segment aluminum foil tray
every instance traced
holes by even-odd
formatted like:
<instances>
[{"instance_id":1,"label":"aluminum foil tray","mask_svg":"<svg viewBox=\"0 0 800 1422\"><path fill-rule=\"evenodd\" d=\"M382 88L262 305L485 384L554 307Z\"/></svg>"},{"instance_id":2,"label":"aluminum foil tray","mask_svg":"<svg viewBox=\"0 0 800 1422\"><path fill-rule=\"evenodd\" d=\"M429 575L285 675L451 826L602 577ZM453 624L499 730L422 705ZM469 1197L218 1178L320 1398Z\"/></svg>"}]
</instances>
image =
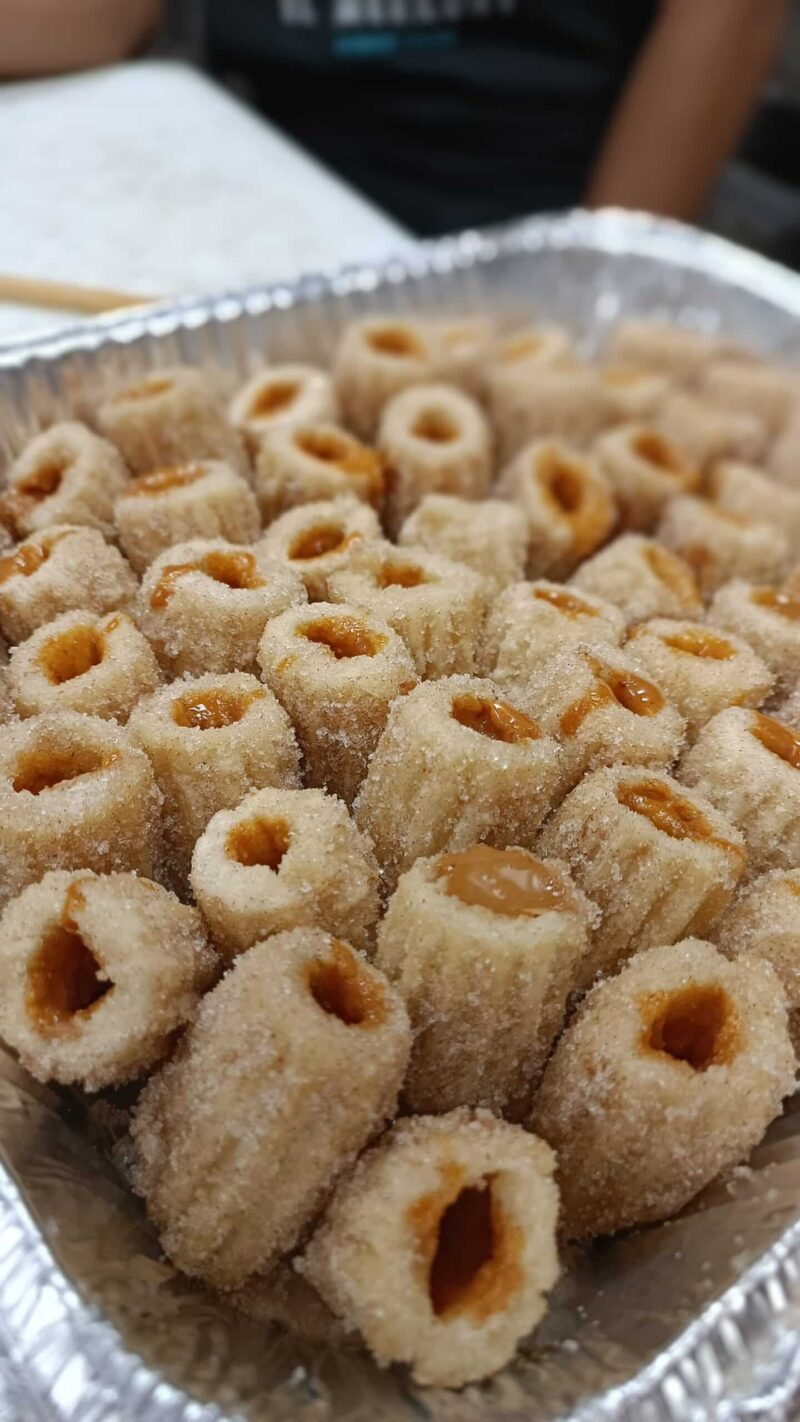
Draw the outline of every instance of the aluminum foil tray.
<instances>
[{"instance_id":1,"label":"aluminum foil tray","mask_svg":"<svg viewBox=\"0 0 800 1422\"><path fill-rule=\"evenodd\" d=\"M90 1105L40 1087L0 1051L0 1422L232 1422L545 1422L557 1418L643 1422L789 1418L800 1395L800 1103L792 1102L747 1167L709 1190L675 1221L573 1255L533 1344L496 1380L454 1395L412 1388L402 1371L380 1371L360 1352L316 1347L232 1313L170 1268L108 1148L120 1115L117 1104ZM612 212L538 218L485 234L472 233L422 246L387 264L204 300L189 299L0 348L0 464L11 457L34 428L91 402L109 384L177 360L217 365L234 377L267 358L327 357L342 323L356 313L434 307L566 321L591 351L614 321L634 313L661 316L702 330L724 329L764 352L777 352L800 361L800 278L716 238L665 222Z\"/></svg>"}]
</instances>

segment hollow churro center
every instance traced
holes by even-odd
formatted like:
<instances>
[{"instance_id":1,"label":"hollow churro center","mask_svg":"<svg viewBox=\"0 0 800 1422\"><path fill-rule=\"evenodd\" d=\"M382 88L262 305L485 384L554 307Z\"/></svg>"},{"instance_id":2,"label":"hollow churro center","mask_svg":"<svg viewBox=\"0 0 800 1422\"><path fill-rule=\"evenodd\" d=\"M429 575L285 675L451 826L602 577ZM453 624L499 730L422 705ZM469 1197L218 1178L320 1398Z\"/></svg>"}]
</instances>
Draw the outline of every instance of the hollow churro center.
<instances>
[{"instance_id":1,"label":"hollow churro center","mask_svg":"<svg viewBox=\"0 0 800 1422\"><path fill-rule=\"evenodd\" d=\"M204 467L198 464L166 467L138 476L132 480L125 493L124 497L156 497L174 490L190 486L202 478L205 472Z\"/></svg>"},{"instance_id":2,"label":"hollow churro center","mask_svg":"<svg viewBox=\"0 0 800 1422\"><path fill-rule=\"evenodd\" d=\"M386 1011L385 995L379 982L369 976L355 953L344 944L334 939L331 943L330 956L313 962L308 971L308 985L313 998L322 1011L337 1018L346 1026L373 1028L384 1022Z\"/></svg>"},{"instance_id":3,"label":"hollow churro center","mask_svg":"<svg viewBox=\"0 0 800 1422\"><path fill-rule=\"evenodd\" d=\"M658 829L677 840L690 839L704 841L714 841L714 833L706 817L692 802L678 795L665 785L656 781L638 781L618 786L616 794L618 802L634 812L647 818Z\"/></svg>"},{"instance_id":4,"label":"hollow churro center","mask_svg":"<svg viewBox=\"0 0 800 1422\"><path fill-rule=\"evenodd\" d=\"M84 745L56 747L50 749L35 748L21 754L17 759L11 779L13 789L17 792L27 792L37 795L47 790L108 767L116 758L115 753Z\"/></svg>"},{"instance_id":5,"label":"hollow churro center","mask_svg":"<svg viewBox=\"0 0 800 1422\"><path fill-rule=\"evenodd\" d=\"M753 711L752 733L766 749L794 768L800 769L800 736L784 724L757 711Z\"/></svg>"},{"instance_id":6,"label":"hollow churro center","mask_svg":"<svg viewBox=\"0 0 800 1422\"><path fill-rule=\"evenodd\" d=\"M62 1029L77 1018L84 1020L111 990L114 984L103 975L101 964L80 934L74 929L57 924L47 931L28 966L26 1000L27 1011L38 1030L45 1033Z\"/></svg>"},{"instance_id":7,"label":"hollow churro center","mask_svg":"<svg viewBox=\"0 0 800 1422\"><path fill-rule=\"evenodd\" d=\"M471 1185L463 1184L464 1172L454 1164L441 1165L442 1187L418 1199L407 1209L407 1221L417 1241L419 1258L424 1261L427 1291L433 1313L444 1322L464 1316L479 1324L506 1308L524 1280L520 1263L521 1230L511 1222L497 1198L496 1177L490 1175Z\"/></svg>"},{"instance_id":8,"label":"hollow churro center","mask_svg":"<svg viewBox=\"0 0 800 1422\"><path fill-rule=\"evenodd\" d=\"M24 543L15 552L0 559L0 584L17 575L28 577L34 573L46 562L50 555L51 545L43 543Z\"/></svg>"},{"instance_id":9,"label":"hollow churro center","mask_svg":"<svg viewBox=\"0 0 800 1422\"><path fill-rule=\"evenodd\" d=\"M117 396L117 400L130 401L139 401L159 397L172 389L173 381L164 377L154 377L124 390Z\"/></svg>"},{"instance_id":10,"label":"hollow churro center","mask_svg":"<svg viewBox=\"0 0 800 1422\"><path fill-rule=\"evenodd\" d=\"M334 552L341 552L352 540L352 535L348 535L345 529L340 524L327 524L325 525L316 525L302 532L289 547L288 554L290 559L298 561L309 561Z\"/></svg>"},{"instance_id":11,"label":"hollow churro center","mask_svg":"<svg viewBox=\"0 0 800 1422\"><path fill-rule=\"evenodd\" d=\"M464 851L439 857L435 871L437 879L442 881L445 892L465 904L509 916L537 916L545 912L563 909L568 903L568 896L562 879L527 850L517 848L500 850L482 843Z\"/></svg>"},{"instance_id":12,"label":"hollow churro center","mask_svg":"<svg viewBox=\"0 0 800 1422\"><path fill-rule=\"evenodd\" d=\"M38 655L38 661L50 681L55 685L59 685L83 675L99 664L103 659L105 648L103 637L94 627L87 625L78 625L45 642Z\"/></svg>"},{"instance_id":13,"label":"hollow churro center","mask_svg":"<svg viewBox=\"0 0 800 1422\"><path fill-rule=\"evenodd\" d=\"M751 595L751 601L756 605L776 613L789 621L800 621L800 600L793 597L789 594L770 588L761 588L753 591Z\"/></svg>"},{"instance_id":14,"label":"hollow churro center","mask_svg":"<svg viewBox=\"0 0 800 1422\"><path fill-rule=\"evenodd\" d=\"M713 1066L726 1065L734 1059L739 1049L739 1031L738 1020L728 994L717 984L702 985L694 983L670 993L654 993L640 1000L640 1008L644 1025L641 1040L642 1049L688 1065L693 1071L702 1072Z\"/></svg>"},{"instance_id":15,"label":"hollow churro center","mask_svg":"<svg viewBox=\"0 0 800 1422\"><path fill-rule=\"evenodd\" d=\"M307 640L325 647L337 660L347 659L364 656L371 657L377 654L385 642L385 637L372 631L364 624L351 617L329 618L306 624L298 629L298 634Z\"/></svg>"},{"instance_id":16,"label":"hollow churro center","mask_svg":"<svg viewBox=\"0 0 800 1422\"><path fill-rule=\"evenodd\" d=\"M229 832L226 842L227 856L246 867L263 866L277 872L290 845L291 833L288 823L281 819L268 819L264 817L255 817L235 825Z\"/></svg>"},{"instance_id":17,"label":"hollow churro center","mask_svg":"<svg viewBox=\"0 0 800 1422\"><path fill-rule=\"evenodd\" d=\"M537 724L522 712L507 703L468 693L454 699L451 706L451 715L461 726L492 739L510 744L539 738L541 733Z\"/></svg>"},{"instance_id":18,"label":"hollow churro center","mask_svg":"<svg viewBox=\"0 0 800 1422\"><path fill-rule=\"evenodd\" d=\"M424 571L414 564L397 562L392 562L384 565L377 574L377 584L382 589L394 586L410 589L426 584L430 580Z\"/></svg>"},{"instance_id":19,"label":"hollow churro center","mask_svg":"<svg viewBox=\"0 0 800 1422\"><path fill-rule=\"evenodd\" d=\"M632 451L640 459L668 474L682 474L685 468L684 462L675 446L657 431L646 431L636 436L632 443Z\"/></svg>"},{"instance_id":20,"label":"hollow churro center","mask_svg":"<svg viewBox=\"0 0 800 1422\"><path fill-rule=\"evenodd\" d=\"M444 409L432 407L421 411L417 417L412 428L412 434L417 438L431 443L444 444L453 442L458 438L460 432L458 426L451 416Z\"/></svg>"},{"instance_id":21,"label":"hollow churro center","mask_svg":"<svg viewBox=\"0 0 800 1422\"><path fill-rule=\"evenodd\" d=\"M367 333L366 340L370 348L378 354L396 358L420 358L423 354L422 344L415 334L407 327L400 325L389 325L375 328Z\"/></svg>"},{"instance_id":22,"label":"hollow churro center","mask_svg":"<svg viewBox=\"0 0 800 1422\"><path fill-rule=\"evenodd\" d=\"M677 556L665 549L652 544L644 550L644 557L651 571L666 587L687 604L699 602L699 594L696 582L690 570Z\"/></svg>"},{"instance_id":23,"label":"hollow churro center","mask_svg":"<svg viewBox=\"0 0 800 1422\"><path fill-rule=\"evenodd\" d=\"M669 635L664 635L662 639L665 645L677 651L700 658L720 661L732 659L736 655L735 650L728 641L704 629L688 629Z\"/></svg>"},{"instance_id":24,"label":"hollow churro center","mask_svg":"<svg viewBox=\"0 0 800 1422\"><path fill-rule=\"evenodd\" d=\"M560 514L566 518L573 518L581 511L586 493L585 475L580 466L564 459L552 451L547 451L539 457L536 467L536 476L543 490Z\"/></svg>"},{"instance_id":25,"label":"hollow churro center","mask_svg":"<svg viewBox=\"0 0 800 1422\"><path fill-rule=\"evenodd\" d=\"M249 410L249 417L254 419L267 418L285 411L293 405L300 393L300 383L292 380L277 380L262 386L251 403Z\"/></svg>"},{"instance_id":26,"label":"hollow churro center","mask_svg":"<svg viewBox=\"0 0 800 1422\"><path fill-rule=\"evenodd\" d=\"M658 687L633 672L605 666L593 657L589 657L587 663L595 678L594 683L587 692L568 707L561 716L560 729L563 736L573 736L585 720L593 711L615 703L632 714L641 717L651 717L659 713L664 707L664 698Z\"/></svg>"},{"instance_id":27,"label":"hollow churro center","mask_svg":"<svg viewBox=\"0 0 800 1422\"><path fill-rule=\"evenodd\" d=\"M536 588L533 592L534 599L546 602L567 615L572 617L587 616L598 616L597 610L574 594L565 589L555 588Z\"/></svg>"},{"instance_id":28,"label":"hollow churro center","mask_svg":"<svg viewBox=\"0 0 800 1422\"><path fill-rule=\"evenodd\" d=\"M241 721L252 703L264 695L263 691L234 692L223 688L212 688L203 692L188 692L172 702L172 719L179 726L201 730L220 729Z\"/></svg>"}]
</instances>

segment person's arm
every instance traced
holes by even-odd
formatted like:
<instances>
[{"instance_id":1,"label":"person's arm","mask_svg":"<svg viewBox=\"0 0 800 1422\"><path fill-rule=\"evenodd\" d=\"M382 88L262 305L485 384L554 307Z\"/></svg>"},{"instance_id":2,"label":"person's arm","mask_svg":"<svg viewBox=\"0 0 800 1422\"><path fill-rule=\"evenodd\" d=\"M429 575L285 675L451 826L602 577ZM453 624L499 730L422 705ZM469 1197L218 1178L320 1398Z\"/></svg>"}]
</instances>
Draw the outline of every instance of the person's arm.
<instances>
[{"instance_id":1,"label":"person's arm","mask_svg":"<svg viewBox=\"0 0 800 1422\"><path fill-rule=\"evenodd\" d=\"M19 78L92 67L119 60L136 51L156 29L161 15L162 0L0 0L0 79Z\"/></svg>"},{"instance_id":2,"label":"person's arm","mask_svg":"<svg viewBox=\"0 0 800 1422\"><path fill-rule=\"evenodd\" d=\"M700 214L719 170L741 139L777 50L787 12L786 0L662 0L660 12L630 75L602 145L585 198L590 207L610 205L641 209L688 220Z\"/></svg>"}]
</instances>

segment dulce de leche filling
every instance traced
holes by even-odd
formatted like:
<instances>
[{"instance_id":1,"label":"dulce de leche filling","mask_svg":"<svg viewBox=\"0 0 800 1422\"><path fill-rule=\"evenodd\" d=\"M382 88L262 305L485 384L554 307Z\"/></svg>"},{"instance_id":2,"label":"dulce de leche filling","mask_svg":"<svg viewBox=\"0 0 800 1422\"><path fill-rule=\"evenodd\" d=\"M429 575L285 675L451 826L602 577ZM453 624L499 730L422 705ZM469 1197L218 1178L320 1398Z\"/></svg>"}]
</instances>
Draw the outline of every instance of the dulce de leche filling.
<instances>
[{"instance_id":1,"label":"dulce de leche filling","mask_svg":"<svg viewBox=\"0 0 800 1422\"><path fill-rule=\"evenodd\" d=\"M703 1072L711 1067L729 1064L737 1055L740 1045L740 1023L728 995L720 985L692 983L672 992L659 992L643 996L639 1002L643 1025L640 1041L640 1050L670 1058L675 1062L687 1065L692 1071Z\"/></svg>"},{"instance_id":2,"label":"dulce de leche filling","mask_svg":"<svg viewBox=\"0 0 800 1422\"><path fill-rule=\"evenodd\" d=\"M676 595L685 606L692 607L701 605L698 587L690 569L684 561L668 550L653 543L644 549L644 558L654 576Z\"/></svg>"},{"instance_id":3,"label":"dulce de leche filling","mask_svg":"<svg viewBox=\"0 0 800 1422\"><path fill-rule=\"evenodd\" d=\"M680 475L688 472L688 467L675 446L657 431L641 431L632 442L633 453L645 462L668 474Z\"/></svg>"},{"instance_id":4,"label":"dulce de leche filling","mask_svg":"<svg viewBox=\"0 0 800 1422\"><path fill-rule=\"evenodd\" d=\"M468 693L453 699L450 715L462 726L492 739L510 744L539 738L541 733L537 724L522 712L505 702Z\"/></svg>"},{"instance_id":5,"label":"dulce de leche filling","mask_svg":"<svg viewBox=\"0 0 800 1422\"><path fill-rule=\"evenodd\" d=\"M310 561L332 553L343 552L360 534L348 534L346 530L339 525L327 525L317 525L304 531L295 538L288 550L288 557L294 561Z\"/></svg>"},{"instance_id":6,"label":"dulce de leche filling","mask_svg":"<svg viewBox=\"0 0 800 1422\"><path fill-rule=\"evenodd\" d=\"M766 749L794 768L800 769L800 736L784 724L755 710L752 714L752 733Z\"/></svg>"},{"instance_id":7,"label":"dulce de leche filling","mask_svg":"<svg viewBox=\"0 0 800 1422\"><path fill-rule=\"evenodd\" d=\"M53 459L41 465L24 478L6 490L0 497L0 522L10 530L13 535L19 535L23 519L39 504L57 492L70 463L67 459Z\"/></svg>"},{"instance_id":8,"label":"dulce de leche filling","mask_svg":"<svg viewBox=\"0 0 800 1422\"><path fill-rule=\"evenodd\" d=\"M297 448L312 458L328 465L332 465L347 476L363 479L375 497L383 491L383 469L381 457L377 452L343 431L328 429L302 429L295 432L294 441Z\"/></svg>"},{"instance_id":9,"label":"dulce de leche filling","mask_svg":"<svg viewBox=\"0 0 800 1422\"><path fill-rule=\"evenodd\" d=\"M296 380L278 379L267 380L251 401L248 413L250 419L267 419L284 412L294 404L300 392L300 385Z\"/></svg>"},{"instance_id":10,"label":"dulce de leche filling","mask_svg":"<svg viewBox=\"0 0 800 1422\"><path fill-rule=\"evenodd\" d=\"M227 550L212 550L204 554L196 561L167 565L150 595L150 606L155 609L165 607L173 595L179 580L191 572L201 572L216 582L236 591L262 588L267 580L259 573L254 555L246 550Z\"/></svg>"},{"instance_id":11,"label":"dulce de leche filling","mask_svg":"<svg viewBox=\"0 0 800 1422\"><path fill-rule=\"evenodd\" d=\"M0 584L15 576L30 576L37 572L49 558L54 547L62 540L69 537L78 530L68 529L56 535L50 535L39 540L22 543L13 553L0 558Z\"/></svg>"},{"instance_id":12,"label":"dulce de leche filling","mask_svg":"<svg viewBox=\"0 0 800 1422\"><path fill-rule=\"evenodd\" d=\"M455 1161L445 1161L439 1167L441 1186L410 1203L405 1216L413 1238L433 1314L445 1322L465 1316L478 1325L507 1308L523 1283L523 1274L520 1259L523 1239L520 1227L512 1221L498 1197L497 1176L490 1175L469 1184L464 1169Z\"/></svg>"},{"instance_id":13,"label":"dulce de leche filling","mask_svg":"<svg viewBox=\"0 0 800 1422\"><path fill-rule=\"evenodd\" d=\"M574 735L587 717L595 710L607 705L617 704L625 710L639 717L651 717L659 713L664 707L664 698L658 687L633 672L606 667L594 657L588 657L587 663L595 678L595 683L584 696L572 703L560 717L560 732L567 737Z\"/></svg>"},{"instance_id":14,"label":"dulce de leche filling","mask_svg":"<svg viewBox=\"0 0 800 1422\"><path fill-rule=\"evenodd\" d=\"M386 1001L383 986L369 971L352 949L336 939L331 939L328 956L313 961L308 970L307 979L309 989L317 1005L327 1014L335 1017L346 1026L372 1029L382 1024L386 1016Z\"/></svg>"},{"instance_id":15,"label":"dulce de leche filling","mask_svg":"<svg viewBox=\"0 0 800 1422\"><path fill-rule=\"evenodd\" d=\"M408 359L421 358L424 354L424 349L421 341L409 327L398 324L394 325L387 325L375 327L368 331L365 337L367 345L378 354L400 359L404 358Z\"/></svg>"},{"instance_id":16,"label":"dulce de leche filling","mask_svg":"<svg viewBox=\"0 0 800 1422\"><path fill-rule=\"evenodd\" d=\"M753 591L751 595L752 603L775 613L790 621L800 621L800 600L786 593L770 588L760 588Z\"/></svg>"},{"instance_id":17,"label":"dulce de leche filling","mask_svg":"<svg viewBox=\"0 0 800 1422\"><path fill-rule=\"evenodd\" d=\"M435 873L447 894L470 906L483 908L508 917L527 916L534 917L547 912L570 908L570 896L562 878L528 851L518 848L500 850L487 845L480 844L464 851L441 856L436 863Z\"/></svg>"},{"instance_id":18,"label":"dulce de leche filling","mask_svg":"<svg viewBox=\"0 0 800 1422\"><path fill-rule=\"evenodd\" d=\"M384 635L372 631L364 624L351 617L343 616L338 618L331 617L302 625L297 630L297 635L325 648L337 661L363 656L374 657L387 641Z\"/></svg>"},{"instance_id":19,"label":"dulce de leche filling","mask_svg":"<svg viewBox=\"0 0 800 1422\"><path fill-rule=\"evenodd\" d=\"M18 756L11 779L12 788L19 793L24 791L36 795L65 783L110 767L118 760L118 752L108 749L103 751L99 747L83 744L47 748L40 746L24 751Z\"/></svg>"},{"instance_id":20,"label":"dulce de leche filling","mask_svg":"<svg viewBox=\"0 0 800 1422\"><path fill-rule=\"evenodd\" d=\"M743 858L743 851L737 846L718 837L705 815L692 801L676 793L663 783L653 780L638 780L618 785L615 795L619 804L650 821L655 828L674 839L708 843L739 858Z\"/></svg>"},{"instance_id":21,"label":"dulce de leche filling","mask_svg":"<svg viewBox=\"0 0 800 1422\"><path fill-rule=\"evenodd\" d=\"M114 985L104 972L97 957L81 935L76 918L85 902L80 881L74 881L66 892L60 920L46 931L27 968L26 1009L33 1024L44 1036L62 1032L76 1022L84 1022Z\"/></svg>"},{"instance_id":22,"label":"dulce de leche filling","mask_svg":"<svg viewBox=\"0 0 800 1422\"><path fill-rule=\"evenodd\" d=\"M583 616L592 617L598 616L598 610L568 590L554 587L550 588L541 587L534 589L532 595L534 599L546 602L566 615L575 618Z\"/></svg>"},{"instance_id":23,"label":"dulce de leche filling","mask_svg":"<svg viewBox=\"0 0 800 1422\"><path fill-rule=\"evenodd\" d=\"M233 691L223 688L211 688L205 691L188 692L174 700L171 705L172 720L181 727L203 730L224 728L242 720L252 703L264 697L265 691L258 689L243 692Z\"/></svg>"},{"instance_id":24,"label":"dulce de leche filling","mask_svg":"<svg viewBox=\"0 0 800 1422\"><path fill-rule=\"evenodd\" d=\"M78 625L47 640L40 649L37 659L42 669L52 684L59 685L85 674L102 661L105 653L104 637L96 628L90 625Z\"/></svg>"},{"instance_id":25,"label":"dulce de leche filling","mask_svg":"<svg viewBox=\"0 0 800 1422\"><path fill-rule=\"evenodd\" d=\"M189 465L166 467L135 477L124 492L123 497L156 497L177 489L188 487L200 480L206 472L205 467L197 463Z\"/></svg>"},{"instance_id":26,"label":"dulce de leche filling","mask_svg":"<svg viewBox=\"0 0 800 1422\"><path fill-rule=\"evenodd\" d=\"M735 650L727 640L703 628L687 628L672 634L662 636L662 640L666 646L677 651L703 659L720 661L732 659L736 654Z\"/></svg>"}]
</instances>

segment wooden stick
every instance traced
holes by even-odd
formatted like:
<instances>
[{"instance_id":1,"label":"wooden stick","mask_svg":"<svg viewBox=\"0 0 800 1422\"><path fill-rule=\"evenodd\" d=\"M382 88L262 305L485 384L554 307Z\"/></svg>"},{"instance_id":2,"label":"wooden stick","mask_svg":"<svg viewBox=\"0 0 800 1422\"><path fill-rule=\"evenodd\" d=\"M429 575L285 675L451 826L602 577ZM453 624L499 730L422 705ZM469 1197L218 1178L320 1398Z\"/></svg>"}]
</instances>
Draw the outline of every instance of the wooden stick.
<instances>
[{"instance_id":1,"label":"wooden stick","mask_svg":"<svg viewBox=\"0 0 800 1422\"><path fill-rule=\"evenodd\" d=\"M153 304L158 298L104 289L97 289L66 283L0 273L0 302L46 307L90 315L98 314L124 307Z\"/></svg>"}]
</instances>

